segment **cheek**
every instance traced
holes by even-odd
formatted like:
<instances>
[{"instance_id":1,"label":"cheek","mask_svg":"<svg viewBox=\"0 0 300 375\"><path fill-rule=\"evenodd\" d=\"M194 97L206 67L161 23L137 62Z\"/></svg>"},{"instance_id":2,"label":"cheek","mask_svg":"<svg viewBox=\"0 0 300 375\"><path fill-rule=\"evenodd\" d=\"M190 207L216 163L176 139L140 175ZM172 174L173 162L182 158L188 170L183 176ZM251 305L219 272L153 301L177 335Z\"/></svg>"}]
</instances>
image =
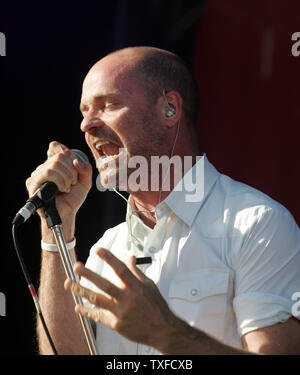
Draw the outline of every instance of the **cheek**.
<instances>
[{"instance_id":1,"label":"cheek","mask_svg":"<svg viewBox=\"0 0 300 375\"><path fill-rule=\"evenodd\" d=\"M134 123L132 117L128 114L128 110L123 109L125 110L120 110L117 114L112 117L108 118L106 123L107 127L114 133L115 137L114 137L116 142L121 144L122 147L127 148L127 145L132 138L134 138Z\"/></svg>"}]
</instances>

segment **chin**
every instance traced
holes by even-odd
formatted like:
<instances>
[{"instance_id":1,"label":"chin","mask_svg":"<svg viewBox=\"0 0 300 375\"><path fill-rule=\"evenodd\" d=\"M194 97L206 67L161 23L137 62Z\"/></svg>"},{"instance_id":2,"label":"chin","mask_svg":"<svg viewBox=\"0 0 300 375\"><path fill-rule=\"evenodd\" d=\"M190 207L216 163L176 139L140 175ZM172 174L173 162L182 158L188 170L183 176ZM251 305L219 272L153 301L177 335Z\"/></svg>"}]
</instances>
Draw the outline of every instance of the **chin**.
<instances>
[{"instance_id":1,"label":"chin","mask_svg":"<svg viewBox=\"0 0 300 375\"><path fill-rule=\"evenodd\" d=\"M104 189L102 190L109 190L116 189L122 191L128 191L128 185L127 176L124 176L124 178L122 178L122 173L120 176L119 169L111 170L100 170L98 169L99 174L98 178L99 178L98 184L99 182Z\"/></svg>"}]
</instances>

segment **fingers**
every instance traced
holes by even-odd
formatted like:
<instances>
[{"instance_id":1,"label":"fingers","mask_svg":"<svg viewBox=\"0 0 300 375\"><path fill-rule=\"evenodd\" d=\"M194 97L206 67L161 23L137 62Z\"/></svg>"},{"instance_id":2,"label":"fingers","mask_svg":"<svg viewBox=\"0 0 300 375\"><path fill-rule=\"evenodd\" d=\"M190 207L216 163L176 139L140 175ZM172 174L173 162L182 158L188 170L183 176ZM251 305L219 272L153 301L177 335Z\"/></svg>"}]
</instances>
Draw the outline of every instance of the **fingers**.
<instances>
[{"instance_id":1,"label":"fingers","mask_svg":"<svg viewBox=\"0 0 300 375\"><path fill-rule=\"evenodd\" d=\"M75 273L80 277L83 277L88 280L107 295L107 296L94 292L69 279L66 280L65 285L65 290L70 290L77 295L85 298L97 307L101 307L111 309L113 300L121 302L125 300L128 296L126 292L126 288L128 289L137 290L141 286L140 281L144 282L147 278L135 265L135 257L131 257L129 261L129 266L132 270L132 271L122 262L110 252L100 247L96 252L100 257L110 265L126 287L122 288L121 289L106 279L85 267L81 262L76 262L73 268Z\"/></svg>"},{"instance_id":2,"label":"fingers","mask_svg":"<svg viewBox=\"0 0 300 375\"><path fill-rule=\"evenodd\" d=\"M142 282L146 282L145 281L147 278L143 272L136 266L136 258L135 256L131 256L128 260L128 267L132 273L136 276L136 278Z\"/></svg>"},{"instance_id":3,"label":"fingers","mask_svg":"<svg viewBox=\"0 0 300 375\"><path fill-rule=\"evenodd\" d=\"M96 254L103 260L108 264L111 266L114 271L123 282L124 284L130 288L135 288L139 286L139 285L138 281L134 275L125 264L116 257L109 251L103 248L100 248L96 250Z\"/></svg>"},{"instance_id":4,"label":"fingers","mask_svg":"<svg viewBox=\"0 0 300 375\"><path fill-rule=\"evenodd\" d=\"M82 315L80 316L86 317L95 321L95 322L99 322L113 329L117 329L117 320L114 314L104 309L97 308L97 309L90 307L82 305L76 305L75 307L75 311L76 313Z\"/></svg>"},{"instance_id":5,"label":"fingers","mask_svg":"<svg viewBox=\"0 0 300 375\"><path fill-rule=\"evenodd\" d=\"M119 288L107 280L88 269L80 262L75 263L74 268L74 272L78 275L85 278L106 294L95 292L69 279L65 281L65 289L70 290L76 295L88 300L93 306L92 308L82 304L77 304L75 308L75 312L107 326L133 341L146 342L147 336L146 331L152 333L153 329L157 330L157 322L162 321L162 328L165 324L165 315L168 310L168 306L161 296L155 284L140 271L136 266L134 256L130 257L127 266L109 251L99 247L95 252L101 259L111 266L114 271L120 278L124 285Z\"/></svg>"},{"instance_id":6,"label":"fingers","mask_svg":"<svg viewBox=\"0 0 300 375\"><path fill-rule=\"evenodd\" d=\"M56 141L51 141L53 142L50 142L47 153L48 158L58 153L60 153L66 151L70 151L70 149L68 147L61 143Z\"/></svg>"},{"instance_id":7,"label":"fingers","mask_svg":"<svg viewBox=\"0 0 300 375\"><path fill-rule=\"evenodd\" d=\"M97 322L97 321L101 321L101 319L99 316L99 310L96 310L96 309L81 305L76 305L75 307L75 311L76 313L93 320Z\"/></svg>"},{"instance_id":8,"label":"fingers","mask_svg":"<svg viewBox=\"0 0 300 375\"><path fill-rule=\"evenodd\" d=\"M34 193L37 188L43 183L47 181L55 182L60 192L70 192L71 185L75 185L77 182L77 172L73 165L69 155L64 153L59 153L61 154L56 154L48 159L47 161L38 167L36 169L26 181L26 186L30 196Z\"/></svg>"},{"instance_id":9,"label":"fingers","mask_svg":"<svg viewBox=\"0 0 300 375\"><path fill-rule=\"evenodd\" d=\"M67 193L71 191L71 186L76 184L78 182L79 170L81 174L83 169L82 163L74 165L74 161L77 160L74 154L64 145L57 142L51 142L47 153L48 159L34 171L33 171L31 175L26 181L26 186L30 197L41 184L47 181L54 182L57 186L59 191ZM87 187L91 184L86 183ZM88 172L84 172L85 175Z\"/></svg>"},{"instance_id":10,"label":"fingers","mask_svg":"<svg viewBox=\"0 0 300 375\"><path fill-rule=\"evenodd\" d=\"M65 290L69 290L71 291L76 295L86 299L87 300L92 304L98 307L105 309L112 309L113 307L113 303L112 299L103 295L99 293L94 292L89 289L84 287L80 284L76 283L70 279L67 279L64 284Z\"/></svg>"},{"instance_id":11,"label":"fingers","mask_svg":"<svg viewBox=\"0 0 300 375\"><path fill-rule=\"evenodd\" d=\"M58 142L54 141L49 144L49 148L47 152L48 158L52 156L57 154L62 153L66 155L68 159L68 165L71 169L75 168L77 180L81 184L88 190L90 189L92 182L92 165L88 162L83 162L79 161L72 151L68 147Z\"/></svg>"},{"instance_id":12,"label":"fingers","mask_svg":"<svg viewBox=\"0 0 300 375\"><path fill-rule=\"evenodd\" d=\"M81 162L77 158L73 160L73 165L77 171L78 173L78 182L84 186L85 186L88 191L91 186L92 182L92 167L90 163Z\"/></svg>"},{"instance_id":13,"label":"fingers","mask_svg":"<svg viewBox=\"0 0 300 375\"><path fill-rule=\"evenodd\" d=\"M90 281L96 286L110 296L116 299L120 299L120 298L122 294L120 289L106 279L95 273L87 268L80 262L76 262L74 266L74 271L78 276L83 277Z\"/></svg>"}]
</instances>

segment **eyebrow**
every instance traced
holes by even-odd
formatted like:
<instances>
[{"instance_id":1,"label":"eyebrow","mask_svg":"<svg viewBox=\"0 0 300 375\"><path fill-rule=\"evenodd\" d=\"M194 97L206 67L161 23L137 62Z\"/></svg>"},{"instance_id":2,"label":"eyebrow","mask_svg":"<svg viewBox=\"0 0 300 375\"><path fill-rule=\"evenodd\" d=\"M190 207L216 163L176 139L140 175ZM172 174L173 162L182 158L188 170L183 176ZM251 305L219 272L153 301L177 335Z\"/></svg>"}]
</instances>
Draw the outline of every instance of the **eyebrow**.
<instances>
[{"instance_id":1,"label":"eyebrow","mask_svg":"<svg viewBox=\"0 0 300 375\"><path fill-rule=\"evenodd\" d=\"M116 97L121 95L117 93L106 93L108 94L98 95L93 98L93 101L98 101L112 97ZM86 105L82 103L81 102L79 108L82 113L83 108L86 106Z\"/></svg>"}]
</instances>

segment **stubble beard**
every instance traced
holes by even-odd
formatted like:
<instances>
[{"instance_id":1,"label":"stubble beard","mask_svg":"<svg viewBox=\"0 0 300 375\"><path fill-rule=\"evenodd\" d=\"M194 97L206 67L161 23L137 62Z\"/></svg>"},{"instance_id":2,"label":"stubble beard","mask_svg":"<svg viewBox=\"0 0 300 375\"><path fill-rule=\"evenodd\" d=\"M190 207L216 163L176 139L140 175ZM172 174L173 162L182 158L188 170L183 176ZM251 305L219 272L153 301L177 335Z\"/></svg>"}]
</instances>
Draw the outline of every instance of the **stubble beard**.
<instances>
[{"instance_id":1,"label":"stubble beard","mask_svg":"<svg viewBox=\"0 0 300 375\"><path fill-rule=\"evenodd\" d=\"M136 192L139 184L144 184L147 191L151 190L151 180L152 176L151 165L151 157L161 155L166 146L166 132L164 128L157 123L152 112L150 110L142 112L140 118L131 121L131 125L134 121L133 129L140 129L138 137L132 136L127 141L120 150L119 156L116 158L105 157L100 163L96 161L100 176L102 185L109 189L113 188L130 193ZM129 177L139 170L140 176L135 182ZM131 166L137 162L137 165L141 159L140 165Z\"/></svg>"}]
</instances>

